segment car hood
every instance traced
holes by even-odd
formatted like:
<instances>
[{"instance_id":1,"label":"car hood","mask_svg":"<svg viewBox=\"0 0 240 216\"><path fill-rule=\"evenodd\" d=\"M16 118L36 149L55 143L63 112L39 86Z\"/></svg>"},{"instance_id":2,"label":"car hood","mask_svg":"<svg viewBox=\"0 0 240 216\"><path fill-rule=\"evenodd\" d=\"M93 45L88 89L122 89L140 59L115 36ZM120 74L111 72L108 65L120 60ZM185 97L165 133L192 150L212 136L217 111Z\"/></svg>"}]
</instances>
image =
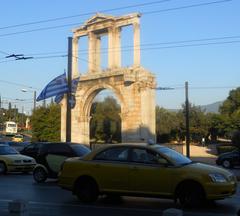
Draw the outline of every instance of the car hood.
<instances>
[{"instance_id":1,"label":"car hood","mask_svg":"<svg viewBox=\"0 0 240 216\"><path fill-rule=\"evenodd\" d=\"M184 169L189 170L189 172L193 172L205 174L215 173L219 173L224 175L227 176L232 175L232 173L225 169L215 166L202 163L196 162L198 163L192 163L185 166L184 165Z\"/></svg>"},{"instance_id":2,"label":"car hood","mask_svg":"<svg viewBox=\"0 0 240 216\"><path fill-rule=\"evenodd\" d=\"M218 158L221 158L230 157L235 154L237 154L232 151L231 152L227 152L220 154Z\"/></svg>"},{"instance_id":3,"label":"car hood","mask_svg":"<svg viewBox=\"0 0 240 216\"><path fill-rule=\"evenodd\" d=\"M5 158L11 160L35 160L31 157L19 154L15 154L13 155L1 155L2 158Z\"/></svg>"}]
</instances>

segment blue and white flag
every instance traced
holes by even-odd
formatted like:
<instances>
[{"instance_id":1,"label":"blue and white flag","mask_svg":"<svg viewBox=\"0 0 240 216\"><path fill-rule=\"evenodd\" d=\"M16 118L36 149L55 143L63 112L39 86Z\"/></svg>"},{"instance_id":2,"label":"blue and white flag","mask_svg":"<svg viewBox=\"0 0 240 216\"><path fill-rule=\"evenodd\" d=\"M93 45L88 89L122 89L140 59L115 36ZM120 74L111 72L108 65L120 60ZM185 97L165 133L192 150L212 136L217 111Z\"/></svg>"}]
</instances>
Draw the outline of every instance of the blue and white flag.
<instances>
[{"instance_id":1,"label":"blue and white flag","mask_svg":"<svg viewBox=\"0 0 240 216\"><path fill-rule=\"evenodd\" d=\"M68 92L68 85L66 77L66 73L63 74L55 78L49 83L47 85L42 91L38 97L37 97L36 101L44 100L44 99L61 94Z\"/></svg>"},{"instance_id":2,"label":"blue and white flag","mask_svg":"<svg viewBox=\"0 0 240 216\"><path fill-rule=\"evenodd\" d=\"M74 94L76 93L77 87L80 77L78 77L72 80L72 89L71 93ZM56 96L54 100L57 104L60 103L63 98L64 95L63 94L60 94L56 95ZM72 104L71 101L75 101L75 97L73 100L73 97L71 97L70 102L70 104ZM71 105L72 109L75 105Z\"/></svg>"},{"instance_id":3,"label":"blue and white flag","mask_svg":"<svg viewBox=\"0 0 240 216\"><path fill-rule=\"evenodd\" d=\"M55 100L54 98L55 103L59 104L63 98L65 96L62 94L58 94L57 96L56 94Z\"/></svg>"}]
</instances>

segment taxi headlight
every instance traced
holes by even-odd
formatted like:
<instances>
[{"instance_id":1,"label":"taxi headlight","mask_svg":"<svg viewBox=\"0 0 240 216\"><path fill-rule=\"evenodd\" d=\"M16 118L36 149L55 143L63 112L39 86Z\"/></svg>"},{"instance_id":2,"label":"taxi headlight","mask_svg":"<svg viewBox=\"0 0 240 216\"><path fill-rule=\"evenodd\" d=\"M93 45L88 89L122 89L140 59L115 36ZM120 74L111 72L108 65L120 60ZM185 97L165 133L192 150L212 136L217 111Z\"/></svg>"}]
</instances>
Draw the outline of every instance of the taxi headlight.
<instances>
[{"instance_id":1,"label":"taxi headlight","mask_svg":"<svg viewBox=\"0 0 240 216\"><path fill-rule=\"evenodd\" d=\"M223 183L227 182L227 180L225 176L221 174L217 173L213 173L208 175L210 176L210 177L213 182L219 183Z\"/></svg>"}]
</instances>

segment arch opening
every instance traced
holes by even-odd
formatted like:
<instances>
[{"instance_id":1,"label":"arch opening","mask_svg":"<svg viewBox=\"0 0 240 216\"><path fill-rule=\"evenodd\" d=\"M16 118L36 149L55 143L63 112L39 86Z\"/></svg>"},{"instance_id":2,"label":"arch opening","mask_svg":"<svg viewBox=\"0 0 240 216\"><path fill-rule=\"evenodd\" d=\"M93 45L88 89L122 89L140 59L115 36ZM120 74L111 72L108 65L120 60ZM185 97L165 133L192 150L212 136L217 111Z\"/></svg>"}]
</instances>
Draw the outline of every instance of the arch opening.
<instances>
[{"instance_id":1,"label":"arch opening","mask_svg":"<svg viewBox=\"0 0 240 216\"><path fill-rule=\"evenodd\" d=\"M121 105L119 100L115 94L111 90L107 89L102 89L97 91L95 96L92 101L90 111L90 120L89 124L90 132L90 143L121 143L121 119L120 115L121 111Z\"/></svg>"}]
</instances>

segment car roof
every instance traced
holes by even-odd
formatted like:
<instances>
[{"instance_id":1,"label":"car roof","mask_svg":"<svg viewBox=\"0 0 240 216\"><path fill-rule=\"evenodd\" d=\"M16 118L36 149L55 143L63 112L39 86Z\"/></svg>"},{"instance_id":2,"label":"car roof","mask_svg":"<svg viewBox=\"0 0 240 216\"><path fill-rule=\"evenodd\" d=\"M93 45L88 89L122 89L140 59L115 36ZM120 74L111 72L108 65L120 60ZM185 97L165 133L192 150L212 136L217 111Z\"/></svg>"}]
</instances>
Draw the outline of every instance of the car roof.
<instances>
[{"instance_id":1,"label":"car roof","mask_svg":"<svg viewBox=\"0 0 240 216\"><path fill-rule=\"evenodd\" d=\"M139 143L121 143L119 144L108 144L104 145L101 147L94 150L90 153L85 156L84 158L88 159L87 160L92 158L94 156L102 151L112 148L123 147L137 147L141 148L144 147L148 149L154 149L158 147L158 148L161 147L159 148L164 148L166 147L158 144ZM100 143L99 145L101 145Z\"/></svg>"},{"instance_id":2,"label":"car roof","mask_svg":"<svg viewBox=\"0 0 240 216\"><path fill-rule=\"evenodd\" d=\"M0 147L8 146L10 145L4 144L0 144Z\"/></svg>"}]
</instances>

